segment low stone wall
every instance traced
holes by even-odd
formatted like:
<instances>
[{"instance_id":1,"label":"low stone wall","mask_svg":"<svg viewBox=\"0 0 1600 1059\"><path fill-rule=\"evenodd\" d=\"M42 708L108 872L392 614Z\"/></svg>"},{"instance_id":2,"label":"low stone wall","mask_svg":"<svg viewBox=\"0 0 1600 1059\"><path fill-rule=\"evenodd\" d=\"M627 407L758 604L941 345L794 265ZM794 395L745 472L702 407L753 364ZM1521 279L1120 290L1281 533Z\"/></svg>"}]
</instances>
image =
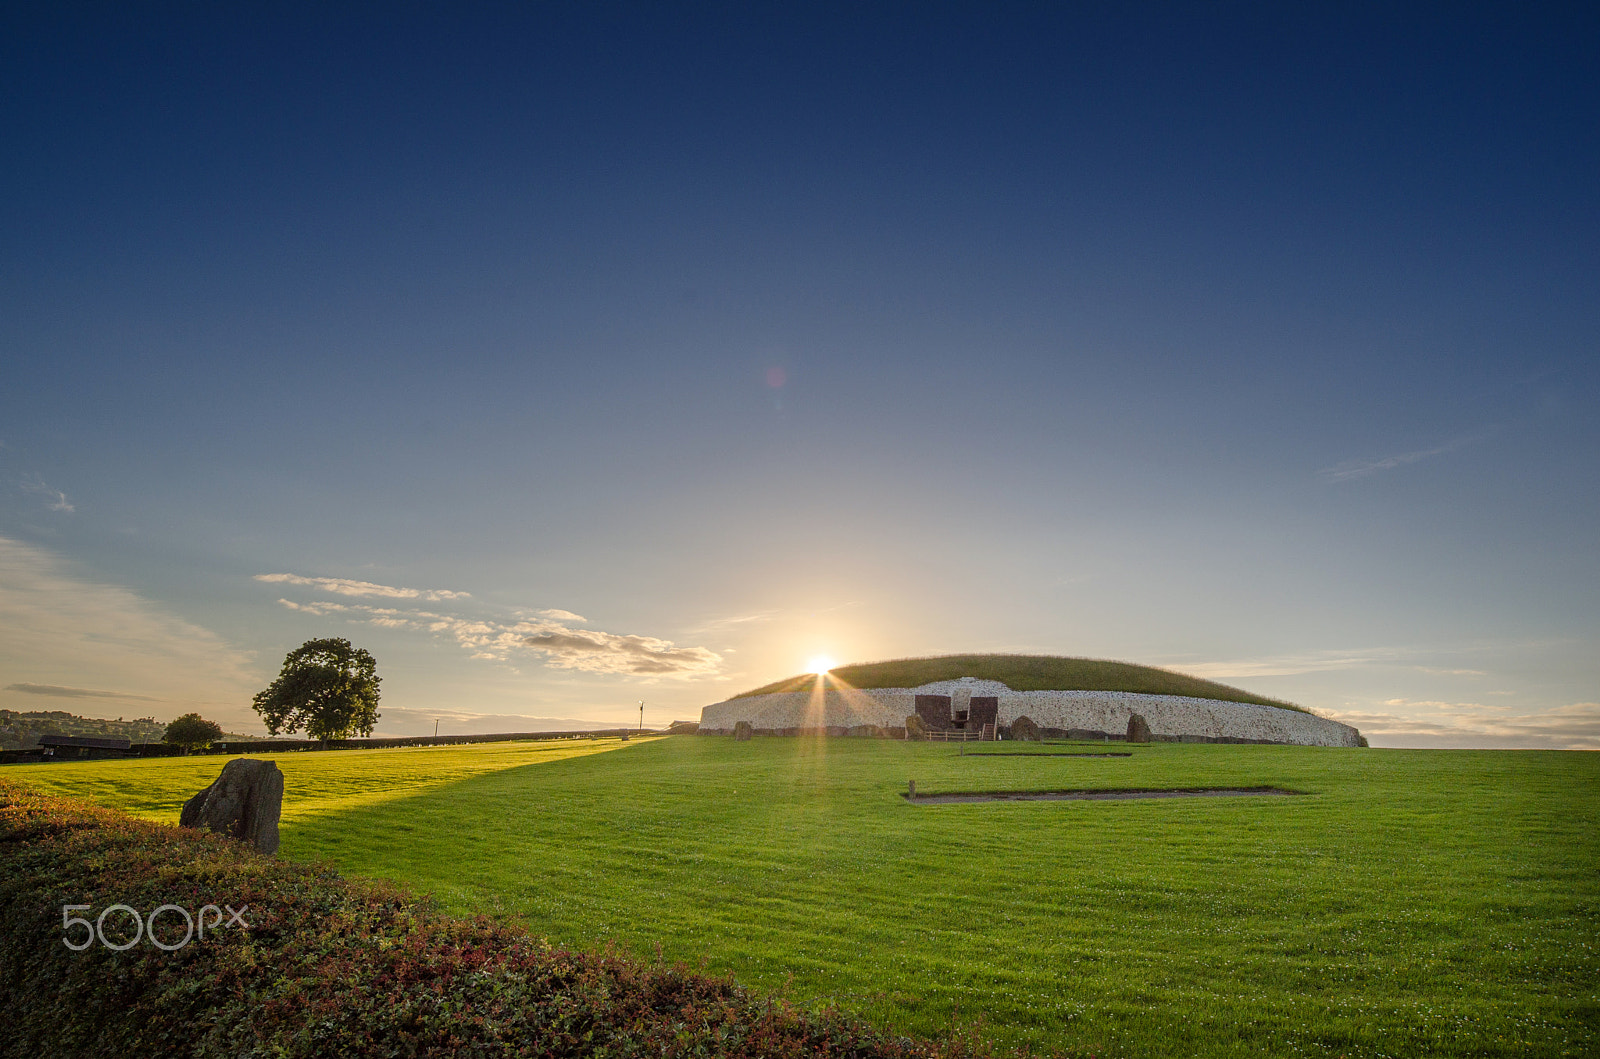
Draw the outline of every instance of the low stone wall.
<instances>
[{"instance_id":1,"label":"low stone wall","mask_svg":"<svg viewBox=\"0 0 1600 1059\"><path fill-rule=\"evenodd\" d=\"M917 713L917 696L950 696L952 714L970 709L973 697L998 699L997 722L1002 728L1025 715L1041 728L1097 737L1121 738L1133 713L1141 713L1158 741L1252 742L1358 747L1360 734L1354 728L1307 713L1268 706L1189 697L1103 691L1015 691L998 682L964 679L905 689L845 690L834 687L824 693L796 692L733 699L705 706L699 728L705 734L731 733L737 721L748 721L757 732L857 728L864 725L901 729L907 716Z\"/></svg>"}]
</instances>

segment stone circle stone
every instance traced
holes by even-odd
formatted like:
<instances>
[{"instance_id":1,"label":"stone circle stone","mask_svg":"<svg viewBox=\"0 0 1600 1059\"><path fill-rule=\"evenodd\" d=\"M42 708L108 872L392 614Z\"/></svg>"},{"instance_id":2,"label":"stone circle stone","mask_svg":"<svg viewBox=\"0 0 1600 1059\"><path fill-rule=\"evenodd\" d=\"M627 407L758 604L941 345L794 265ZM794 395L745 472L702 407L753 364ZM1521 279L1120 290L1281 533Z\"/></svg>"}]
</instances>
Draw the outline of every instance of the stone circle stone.
<instances>
[{"instance_id":1,"label":"stone circle stone","mask_svg":"<svg viewBox=\"0 0 1600 1059\"><path fill-rule=\"evenodd\" d=\"M279 823L284 785L282 774L275 763L257 759L239 758L228 762L217 779L186 802L180 814L180 826L208 830L245 842L263 854L274 855L279 845Z\"/></svg>"}]
</instances>

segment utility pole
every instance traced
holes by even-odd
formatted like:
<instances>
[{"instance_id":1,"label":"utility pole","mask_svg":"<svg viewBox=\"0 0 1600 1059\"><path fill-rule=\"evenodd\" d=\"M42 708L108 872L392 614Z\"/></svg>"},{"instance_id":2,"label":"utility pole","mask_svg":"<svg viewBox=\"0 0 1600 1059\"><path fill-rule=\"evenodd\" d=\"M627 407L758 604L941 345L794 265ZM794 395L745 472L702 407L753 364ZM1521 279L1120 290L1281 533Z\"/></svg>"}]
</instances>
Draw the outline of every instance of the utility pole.
<instances>
[{"instance_id":1,"label":"utility pole","mask_svg":"<svg viewBox=\"0 0 1600 1059\"><path fill-rule=\"evenodd\" d=\"M434 736L435 740L437 738L438 732L439 721L440 720L436 719L436 724Z\"/></svg>"}]
</instances>

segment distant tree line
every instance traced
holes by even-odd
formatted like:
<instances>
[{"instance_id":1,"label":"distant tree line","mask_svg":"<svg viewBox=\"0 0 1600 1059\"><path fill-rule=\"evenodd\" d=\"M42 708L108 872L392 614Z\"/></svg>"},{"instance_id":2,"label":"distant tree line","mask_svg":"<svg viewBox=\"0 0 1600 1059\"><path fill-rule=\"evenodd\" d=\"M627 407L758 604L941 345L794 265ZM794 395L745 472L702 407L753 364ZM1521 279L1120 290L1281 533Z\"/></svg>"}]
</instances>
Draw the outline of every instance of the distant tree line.
<instances>
[{"instance_id":1,"label":"distant tree line","mask_svg":"<svg viewBox=\"0 0 1600 1059\"><path fill-rule=\"evenodd\" d=\"M287 655L278 678L254 697L253 705L272 736L304 729L311 738L323 741L370 735L378 719L379 684L374 656L341 638L310 640ZM224 739L231 741L254 738L225 733L220 725L191 712L165 725L148 716L130 721L87 718L60 711L0 711L0 749L18 750L36 747L41 737L51 735L126 739L134 744L166 742L196 749Z\"/></svg>"},{"instance_id":2,"label":"distant tree line","mask_svg":"<svg viewBox=\"0 0 1600 1059\"><path fill-rule=\"evenodd\" d=\"M166 727L152 717L138 718L133 720L88 718L61 711L22 711L0 710L0 749L15 750L36 747L40 737L50 735L129 739L133 743L162 742Z\"/></svg>"}]
</instances>

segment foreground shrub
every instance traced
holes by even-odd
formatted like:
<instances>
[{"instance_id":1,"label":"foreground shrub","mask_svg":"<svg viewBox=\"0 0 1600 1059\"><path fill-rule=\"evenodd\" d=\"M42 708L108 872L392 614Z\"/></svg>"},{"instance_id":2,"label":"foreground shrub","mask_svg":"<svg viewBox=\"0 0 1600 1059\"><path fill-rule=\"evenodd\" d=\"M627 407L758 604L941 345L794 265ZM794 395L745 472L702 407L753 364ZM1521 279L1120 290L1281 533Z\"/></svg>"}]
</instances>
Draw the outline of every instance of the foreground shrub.
<instances>
[{"instance_id":1,"label":"foreground shrub","mask_svg":"<svg viewBox=\"0 0 1600 1059\"><path fill-rule=\"evenodd\" d=\"M748 994L731 981L611 953L580 953L558 949L504 922L452 918L388 885L342 879L327 868L269 860L223 837L139 821L81 802L40 796L0 779L0 1011L5 1011L0 1056L377 1057L386 1056L730 1056L953 1057L974 1055L971 1041L936 1043L889 1035L831 1013L812 1014ZM95 941L79 952L63 943L63 906L89 905L88 918L117 903L146 914L169 903L192 911L211 904L244 908L248 929L213 928L201 939L166 952L144 940L120 952ZM165 942L175 943L182 919L174 914Z\"/></svg>"}]
</instances>

